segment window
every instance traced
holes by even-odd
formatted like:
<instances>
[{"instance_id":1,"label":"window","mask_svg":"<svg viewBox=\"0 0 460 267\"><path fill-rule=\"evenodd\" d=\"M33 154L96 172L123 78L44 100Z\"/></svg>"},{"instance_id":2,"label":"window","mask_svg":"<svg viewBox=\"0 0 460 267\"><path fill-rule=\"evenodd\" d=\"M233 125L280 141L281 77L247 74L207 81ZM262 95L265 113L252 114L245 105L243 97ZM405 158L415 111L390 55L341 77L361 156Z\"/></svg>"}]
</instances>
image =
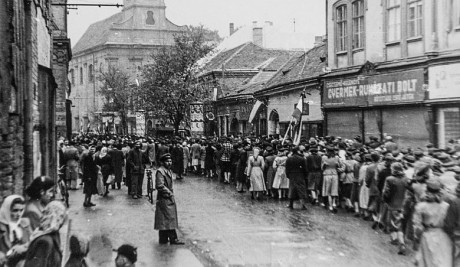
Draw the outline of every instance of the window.
<instances>
[{"instance_id":1,"label":"window","mask_svg":"<svg viewBox=\"0 0 460 267\"><path fill-rule=\"evenodd\" d=\"M360 48L364 47L364 5L363 0L357 0L352 3L352 34L353 32L352 41L352 47L353 49Z\"/></svg>"},{"instance_id":2,"label":"window","mask_svg":"<svg viewBox=\"0 0 460 267\"><path fill-rule=\"evenodd\" d=\"M348 40L347 31L347 7L346 5L342 5L338 7L337 7L336 11L337 35L337 51L343 51L347 50L348 46L347 45Z\"/></svg>"},{"instance_id":3,"label":"window","mask_svg":"<svg viewBox=\"0 0 460 267\"><path fill-rule=\"evenodd\" d=\"M80 67L80 84L83 84L83 69L84 68Z\"/></svg>"},{"instance_id":4,"label":"window","mask_svg":"<svg viewBox=\"0 0 460 267\"><path fill-rule=\"evenodd\" d=\"M398 41L401 39L401 5L400 0L388 0L387 3L387 42L391 42Z\"/></svg>"},{"instance_id":5,"label":"window","mask_svg":"<svg viewBox=\"0 0 460 267\"><path fill-rule=\"evenodd\" d=\"M90 64L88 70L88 78L89 82L93 82L94 77L93 74L93 66L94 65Z\"/></svg>"},{"instance_id":6,"label":"window","mask_svg":"<svg viewBox=\"0 0 460 267\"><path fill-rule=\"evenodd\" d=\"M75 76L74 69L71 69L70 72L71 80L71 84L74 85L75 83Z\"/></svg>"},{"instance_id":7,"label":"window","mask_svg":"<svg viewBox=\"0 0 460 267\"><path fill-rule=\"evenodd\" d=\"M422 1L420 0L416 0L418 1L414 1L408 2L408 12L407 16L408 20L408 38L417 37L422 36L422 24L423 20L422 13L423 15L422 6Z\"/></svg>"},{"instance_id":8,"label":"window","mask_svg":"<svg viewBox=\"0 0 460 267\"><path fill-rule=\"evenodd\" d=\"M153 17L153 12L151 11L147 11L147 15L146 22L147 25L154 25L155 23L155 21Z\"/></svg>"},{"instance_id":9,"label":"window","mask_svg":"<svg viewBox=\"0 0 460 267\"><path fill-rule=\"evenodd\" d=\"M460 27L460 0L451 0L453 1L452 5L453 21L453 26L456 28Z\"/></svg>"}]
</instances>

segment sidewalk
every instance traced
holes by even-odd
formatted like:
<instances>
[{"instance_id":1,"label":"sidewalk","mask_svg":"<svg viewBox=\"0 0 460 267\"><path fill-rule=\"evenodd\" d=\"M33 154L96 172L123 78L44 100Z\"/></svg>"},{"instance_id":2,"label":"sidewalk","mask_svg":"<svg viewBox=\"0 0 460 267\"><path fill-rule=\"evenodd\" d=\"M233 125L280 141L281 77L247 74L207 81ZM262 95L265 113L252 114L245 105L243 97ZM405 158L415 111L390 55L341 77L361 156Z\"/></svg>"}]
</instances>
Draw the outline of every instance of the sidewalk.
<instances>
[{"instance_id":1,"label":"sidewalk","mask_svg":"<svg viewBox=\"0 0 460 267\"><path fill-rule=\"evenodd\" d=\"M82 206L84 197L81 189L74 191L70 191L70 201L69 216L70 222L61 231L63 250L66 243L66 238L69 224L72 233L80 233L90 238L90 252L88 258L89 266L114 266L114 260L116 256L116 252L112 252L112 248L116 248L125 243L130 243L138 248L138 258L137 267L148 266L178 266L199 267L203 266L195 256L188 248L188 244L181 246L158 245L158 232L153 229L154 223L154 214L155 206L150 204L147 198L135 200L128 196L126 187L123 185L121 190L110 190L110 194L107 197L93 196L92 202L97 206L90 208L85 208ZM68 251L65 256L68 256Z\"/></svg>"}]
</instances>

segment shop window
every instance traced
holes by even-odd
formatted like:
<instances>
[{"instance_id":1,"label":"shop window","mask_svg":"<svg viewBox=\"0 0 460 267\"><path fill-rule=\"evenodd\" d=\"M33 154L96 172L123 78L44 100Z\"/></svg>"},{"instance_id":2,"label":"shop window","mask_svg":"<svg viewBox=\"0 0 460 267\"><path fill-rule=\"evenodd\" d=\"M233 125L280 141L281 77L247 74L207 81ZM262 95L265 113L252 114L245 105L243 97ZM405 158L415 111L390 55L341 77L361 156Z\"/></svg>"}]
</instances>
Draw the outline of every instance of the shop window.
<instances>
[{"instance_id":1,"label":"shop window","mask_svg":"<svg viewBox=\"0 0 460 267\"><path fill-rule=\"evenodd\" d=\"M337 51L346 51L348 46L347 45L348 40L347 23L347 7L346 5L342 5L336 8L336 47Z\"/></svg>"},{"instance_id":2,"label":"shop window","mask_svg":"<svg viewBox=\"0 0 460 267\"><path fill-rule=\"evenodd\" d=\"M418 37L422 36L422 29L423 17L422 2L423 1L420 0L416 1L412 1L408 2L407 25L408 34L408 38Z\"/></svg>"},{"instance_id":3,"label":"shop window","mask_svg":"<svg viewBox=\"0 0 460 267\"><path fill-rule=\"evenodd\" d=\"M93 66L94 65L90 64L88 70L88 78L89 82L93 82L94 78L93 73Z\"/></svg>"},{"instance_id":4,"label":"shop window","mask_svg":"<svg viewBox=\"0 0 460 267\"><path fill-rule=\"evenodd\" d=\"M387 3L387 26L386 24L387 32L387 42L391 42L398 41L401 39L401 0L388 0Z\"/></svg>"},{"instance_id":5,"label":"shop window","mask_svg":"<svg viewBox=\"0 0 460 267\"><path fill-rule=\"evenodd\" d=\"M364 1L362 0L357 0L352 3L352 36L352 47L353 49L362 48L364 47Z\"/></svg>"},{"instance_id":6,"label":"shop window","mask_svg":"<svg viewBox=\"0 0 460 267\"><path fill-rule=\"evenodd\" d=\"M147 15L146 22L147 25L154 25L155 23L155 21L153 17L153 12L151 11L147 11Z\"/></svg>"}]
</instances>

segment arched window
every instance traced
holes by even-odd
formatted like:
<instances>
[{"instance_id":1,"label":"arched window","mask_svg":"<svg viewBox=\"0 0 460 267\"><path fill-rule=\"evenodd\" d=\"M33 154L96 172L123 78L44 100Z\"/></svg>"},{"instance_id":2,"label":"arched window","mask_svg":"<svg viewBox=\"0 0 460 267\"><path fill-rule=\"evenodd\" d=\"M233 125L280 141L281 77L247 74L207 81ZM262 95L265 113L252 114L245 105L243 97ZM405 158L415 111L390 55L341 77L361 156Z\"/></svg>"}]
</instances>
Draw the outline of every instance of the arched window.
<instances>
[{"instance_id":1,"label":"arched window","mask_svg":"<svg viewBox=\"0 0 460 267\"><path fill-rule=\"evenodd\" d=\"M153 11L147 11L147 15L146 22L147 25L154 25L155 23L155 21L153 17Z\"/></svg>"},{"instance_id":2,"label":"arched window","mask_svg":"<svg viewBox=\"0 0 460 267\"><path fill-rule=\"evenodd\" d=\"M88 78L89 82L93 82L94 78L93 73L93 66L94 65L90 64L88 70Z\"/></svg>"}]
</instances>

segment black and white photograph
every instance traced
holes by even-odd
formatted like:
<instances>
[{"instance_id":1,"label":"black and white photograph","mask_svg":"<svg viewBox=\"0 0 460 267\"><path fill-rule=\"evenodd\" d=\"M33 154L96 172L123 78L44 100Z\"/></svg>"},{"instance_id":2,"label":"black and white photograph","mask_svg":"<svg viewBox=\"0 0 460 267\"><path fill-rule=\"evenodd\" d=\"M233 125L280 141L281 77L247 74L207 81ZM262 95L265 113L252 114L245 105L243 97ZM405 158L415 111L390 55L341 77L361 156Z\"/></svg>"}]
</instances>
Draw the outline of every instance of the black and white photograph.
<instances>
[{"instance_id":1,"label":"black and white photograph","mask_svg":"<svg viewBox=\"0 0 460 267\"><path fill-rule=\"evenodd\" d=\"M0 15L0 267L410 267L460 267L460 0L1 0Z\"/></svg>"}]
</instances>

